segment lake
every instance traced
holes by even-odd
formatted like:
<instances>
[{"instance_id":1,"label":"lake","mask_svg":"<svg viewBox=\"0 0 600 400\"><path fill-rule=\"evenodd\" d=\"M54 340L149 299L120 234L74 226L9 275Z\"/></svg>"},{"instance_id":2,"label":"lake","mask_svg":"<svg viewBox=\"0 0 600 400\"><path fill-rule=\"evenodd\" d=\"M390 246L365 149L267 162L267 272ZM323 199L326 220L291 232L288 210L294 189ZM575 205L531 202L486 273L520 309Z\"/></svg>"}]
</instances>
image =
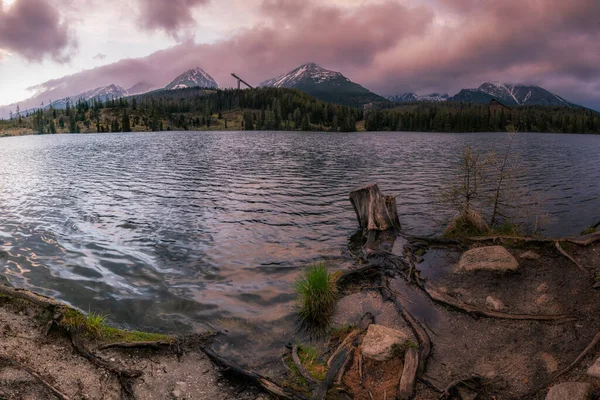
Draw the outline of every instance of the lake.
<instances>
[{"instance_id":1,"label":"lake","mask_svg":"<svg viewBox=\"0 0 600 400\"><path fill-rule=\"evenodd\" d=\"M462 148L468 144L483 150L505 148L507 134L489 133L463 134L405 133L195 132L165 132L153 133L32 136L0 139L0 268L11 283L57 297L86 311L91 310L108 314L111 321L131 327L182 332L216 326L217 321L234 318L271 323L290 316L293 299L291 285L300 268L322 259L335 266L349 262L346 255L349 239L359 228L347 193L364 184L376 182L384 193L396 195L402 226L411 235L430 235L440 231L439 222L449 215L434 206L441 189L453 176L453 169ZM573 235L600 220L600 136L522 133L514 147L526 174L518 182L543 202L548 215L545 235Z\"/></svg>"}]
</instances>

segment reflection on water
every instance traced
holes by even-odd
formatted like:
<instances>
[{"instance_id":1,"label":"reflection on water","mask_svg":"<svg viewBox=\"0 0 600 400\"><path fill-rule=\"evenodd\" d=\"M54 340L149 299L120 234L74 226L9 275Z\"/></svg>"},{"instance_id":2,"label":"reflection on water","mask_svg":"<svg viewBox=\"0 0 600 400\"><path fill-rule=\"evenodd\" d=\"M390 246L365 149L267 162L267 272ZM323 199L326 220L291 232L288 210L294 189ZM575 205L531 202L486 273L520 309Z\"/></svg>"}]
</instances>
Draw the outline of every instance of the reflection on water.
<instances>
[{"instance_id":1,"label":"reflection on water","mask_svg":"<svg viewBox=\"0 0 600 400\"><path fill-rule=\"evenodd\" d=\"M14 284L42 291L78 306L110 314L112 320L142 328L150 326L182 331L197 327L214 326L219 319L235 318L272 323L289 317L293 296L289 290L298 268L323 257L333 264L343 262L349 239L357 227L347 192L371 181L379 183L383 193L397 195L403 228L412 234L425 235L435 233L440 217L432 207L440 188L452 175L450 170L461 148L468 143L482 149L501 148L506 139L504 134L441 134L419 133L334 134L262 132L258 133L168 133L33 136L0 139L0 268ZM544 198L552 218L546 234L575 234L600 217L600 139L595 135L522 135L517 148L527 166L528 178L522 183Z\"/></svg>"}]
</instances>

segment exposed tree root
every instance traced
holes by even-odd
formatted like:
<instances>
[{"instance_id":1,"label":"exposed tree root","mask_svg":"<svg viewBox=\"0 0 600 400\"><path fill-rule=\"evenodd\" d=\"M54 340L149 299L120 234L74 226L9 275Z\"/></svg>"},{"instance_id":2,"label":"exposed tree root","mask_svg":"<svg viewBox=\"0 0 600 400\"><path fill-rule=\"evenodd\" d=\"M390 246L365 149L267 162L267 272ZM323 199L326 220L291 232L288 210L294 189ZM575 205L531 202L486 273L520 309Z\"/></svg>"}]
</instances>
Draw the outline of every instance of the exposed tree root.
<instances>
[{"instance_id":1,"label":"exposed tree root","mask_svg":"<svg viewBox=\"0 0 600 400\"><path fill-rule=\"evenodd\" d=\"M173 346L174 342L172 341L142 341L140 342L119 342L106 344L101 346L96 349L99 350L103 350L113 348L126 348L124 349L138 348L159 349L163 347L169 347Z\"/></svg>"},{"instance_id":2,"label":"exposed tree root","mask_svg":"<svg viewBox=\"0 0 600 400\"><path fill-rule=\"evenodd\" d=\"M403 373L400 380L399 389L397 396L397 400L408 400L413 397L418 368L419 368L419 360L420 356L418 351L413 348L409 348L405 353Z\"/></svg>"},{"instance_id":3,"label":"exposed tree root","mask_svg":"<svg viewBox=\"0 0 600 400\"><path fill-rule=\"evenodd\" d=\"M492 236L470 237L464 239L474 242L485 242L490 241L495 242L499 240L511 240L534 243L544 243L565 242L583 246L587 246L600 240L600 232L596 232L585 236L565 238L549 238L531 237L509 236Z\"/></svg>"},{"instance_id":4,"label":"exposed tree root","mask_svg":"<svg viewBox=\"0 0 600 400\"><path fill-rule=\"evenodd\" d=\"M17 298L22 299L41 307L55 309L53 308L65 307L66 305L52 298L37 294L26 289L19 289L0 284L0 294L8 296L12 298Z\"/></svg>"},{"instance_id":5,"label":"exposed tree root","mask_svg":"<svg viewBox=\"0 0 600 400\"><path fill-rule=\"evenodd\" d=\"M571 364L562 370L556 373L545 383L523 397L523 399L528 399L547 387L551 384L557 379L561 376L569 372L573 369L591 352L597 347L600 342L600 333L599 331L590 343L579 355Z\"/></svg>"},{"instance_id":6,"label":"exposed tree root","mask_svg":"<svg viewBox=\"0 0 600 400\"><path fill-rule=\"evenodd\" d=\"M278 385L274 382L267 378L251 371L247 371L237 364L222 357L217 354L211 349L207 347L202 347L202 351L217 365L221 366L224 372L237 376L249 381L253 384L261 388L267 392L279 398L292 400L299 399L304 399L304 397L290 391Z\"/></svg>"},{"instance_id":7,"label":"exposed tree root","mask_svg":"<svg viewBox=\"0 0 600 400\"><path fill-rule=\"evenodd\" d=\"M298 350L299 348L297 344L294 344L292 348L292 359L298 370L303 377L307 380L315 384L319 381L315 379L308 371L301 361L298 354Z\"/></svg>"},{"instance_id":8,"label":"exposed tree root","mask_svg":"<svg viewBox=\"0 0 600 400\"><path fill-rule=\"evenodd\" d=\"M480 375L474 375L468 378L457 380L450 383L443 392L440 397L440 400L448 400L457 398L461 398L458 390L460 386L466 386L469 390L477 391L479 387L481 387L483 379Z\"/></svg>"},{"instance_id":9,"label":"exposed tree root","mask_svg":"<svg viewBox=\"0 0 600 400\"><path fill-rule=\"evenodd\" d=\"M3 362L13 367L24 371L34 378L39 382L55 396L61 400L70 400L70 398L66 395L53 386L44 379L35 371L25 365L6 355L0 353L0 362Z\"/></svg>"},{"instance_id":10,"label":"exposed tree root","mask_svg":"<svg viewBox=\"0 0 600 400\"><path fill-rule=\"evenodd\" d=\"M89 351L78 337L76 333L70 330L70 336L73 346L77 352L79 354L94 364L116 375L121 385L123 398L128 399L135 399L135 395L133 391L132 380L141 376L143 371L129 369L103 359L95 354Z\"/></svg>"},{"instance_id":11,"label":"exposed tree root","mask_svg":"<svg viewBox=\"0 0 600 400\"><path fill-rule=\"evenodd\" d=\"M475 318L481 317L511 320L519 320L542 321L560 323L570 322L576 320L576 318L565 315L540 315L518 314L511 314L494 311L488 311L465 303L457 299L443 293L427 285L418 285L433 301L463 312Z\"/></svg>"},{"instance_id":12,"label":"exposed tree root","mask_svg":"<svg viewBox=\"0 0 600 400\"><path fill-rule=\"evenodd\" d=\"M572 262L582 271L587 275L589 276L590 272L585 268L581 265L571 256L563 249L558 241L556 241L555 244L556 249L564 256L570 260Z\"/></svg>"},{"instance_id":13,"label":"exposed tree root","mask_svg":"<svg viewBox=\"0 0 600 400\"><path fill-rule=\"evenodd\" d=\"M431 353L432 344L429 336L424 328L406 309L406 308L402 302L395 294L393 290L389 288L382 288L382 296L387 299L393 302L397 310L402 317L411 328L419 343L419 358L418 375L422 375L424 373L427 362Z\"/></svg>"},{"instance_id":14,"label":"exposed tree root","mask_svg":"<svg viewBox=\"0 0 600 400\"><path fill-rule=\"evenodd\" d=\"M357 347L360 345L360 339L362 335L374 321L374 316L370 313L366 313L361 319L357 327L351 332L350 332L338 347L328 361L329 368L325 380L316 387L313 393L312 400L324 400L330 387L335 381L340 381L348 363Z\"/></svg>"}]
</instances>

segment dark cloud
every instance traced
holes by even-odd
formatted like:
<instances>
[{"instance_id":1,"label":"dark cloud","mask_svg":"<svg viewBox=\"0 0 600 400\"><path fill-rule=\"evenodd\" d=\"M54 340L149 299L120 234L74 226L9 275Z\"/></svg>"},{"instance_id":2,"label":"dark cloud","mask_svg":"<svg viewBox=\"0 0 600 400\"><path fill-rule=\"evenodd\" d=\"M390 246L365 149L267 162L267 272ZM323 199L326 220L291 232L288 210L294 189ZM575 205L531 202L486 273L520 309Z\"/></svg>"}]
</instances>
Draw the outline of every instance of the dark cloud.
<instances>
[{"instance_id":1,"label":"dark cloud","mask_svg":"<svg viewBox=\"0 0 600 400\"><path fill-rule=\"evenodd\" d=\"M180 30L194 23L192 12L195 7L209 3L210 0L138 0L140 7L140 22L143 28L150 30L162 30L176 37L179 35Z\"/></svg>"},{"instance_id":2,"label":"dark cloud","mask_svg":"<svg viewBox=\"0 0 600 400\"><path fill-rule=\"evenodd\" d=\"M325 67L341 71L351 79L383 95L412 91L419 93L442 91L453 93L462 88L479 86L483 81L490 80L518 83L538 84L572 101L600 109L600 24L596 17L600 14L600 0L539 0L530 2L519 0L438 0L429 7L409 7L393 0L362 5L356 8L344 9L314 1L287 0L264 0L258 9L262 17L262 24L235 34L228 39L212 44L196 44L189 41L140 59L126 60L45 83L35 90L49 90L52 98L78 93L96 86L114 83L129 87L141 81L151 82L155 87L160 87L186 69L199 65L212 75L222 87L235 84L229 73L235 72L251 83L257 84L263 80L288 71L305 62L316 62Z\"/></svg>"},{"instance_id":3,"label":"dark cloud","mask_svg":"<svg viewBox=\"0 0 600 400\"><path fill-rule=\"evenodd\" d=\"M40 61L48 56L60 62L67 61L70 57L70 52L73 48L75 43L70 36L67 24L61 20L57 9L44 0L17 0L12 6L6 9L0 8L0 48L20 55L29 61Z\"/></svg>"}]
</instances>

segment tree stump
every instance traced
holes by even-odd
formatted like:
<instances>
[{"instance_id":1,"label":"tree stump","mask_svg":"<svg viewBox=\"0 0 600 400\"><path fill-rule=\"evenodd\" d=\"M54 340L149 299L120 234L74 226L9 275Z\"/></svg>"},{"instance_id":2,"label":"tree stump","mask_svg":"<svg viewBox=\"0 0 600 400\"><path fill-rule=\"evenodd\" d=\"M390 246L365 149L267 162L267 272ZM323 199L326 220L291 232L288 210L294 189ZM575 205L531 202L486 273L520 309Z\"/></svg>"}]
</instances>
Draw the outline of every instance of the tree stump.
<instances>
[{"instance_id":1,"label":"tree stump","mask_svg":"<svg viewBox=\"0 0 600 400\"><path fill-rule=\"evenodd\" d=\"M400 231L401 227L397 211L396 200L394 196L385 196L380 191L377 184L372 184L350 192L350 200L356 213L358 221L363 231L386 231L393 230Z\"/></svg>"}]
</instances>

